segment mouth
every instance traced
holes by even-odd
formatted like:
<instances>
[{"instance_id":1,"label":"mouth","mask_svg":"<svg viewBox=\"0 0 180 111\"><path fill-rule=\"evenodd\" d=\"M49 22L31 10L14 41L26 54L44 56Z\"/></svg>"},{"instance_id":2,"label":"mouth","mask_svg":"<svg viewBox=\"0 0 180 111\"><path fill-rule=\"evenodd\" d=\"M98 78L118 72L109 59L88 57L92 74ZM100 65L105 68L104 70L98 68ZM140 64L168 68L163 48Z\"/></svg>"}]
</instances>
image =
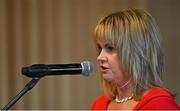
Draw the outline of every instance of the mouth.
<instances>
[{"instance_id":1,"label":"mouth","mask_svg":"<svg viewBox=\"0 0 180 111\"><path fill-rule=\"evenodd\" d=\"M103 74L107 72L109 68L104 66L100 65L100 72Z\"/></svg>"}]
</instances>

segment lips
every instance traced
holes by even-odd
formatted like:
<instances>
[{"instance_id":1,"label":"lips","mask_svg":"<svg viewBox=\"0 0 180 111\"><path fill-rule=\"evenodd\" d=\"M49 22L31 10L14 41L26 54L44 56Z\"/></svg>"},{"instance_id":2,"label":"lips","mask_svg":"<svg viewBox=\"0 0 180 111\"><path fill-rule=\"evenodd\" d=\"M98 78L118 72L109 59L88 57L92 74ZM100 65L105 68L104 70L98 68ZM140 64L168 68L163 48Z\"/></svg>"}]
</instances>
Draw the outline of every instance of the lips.
<instances>
[{"instance_id":1,"label":"lips","mask_svg":"<svg viewBox=\"0 0 180 111\"><path fill-rule=\"evenodd\" d=\"M102 65L100 65L100 69L101 73L106 73L107 72L109 68Z\"/></svg>"}]
</instances>

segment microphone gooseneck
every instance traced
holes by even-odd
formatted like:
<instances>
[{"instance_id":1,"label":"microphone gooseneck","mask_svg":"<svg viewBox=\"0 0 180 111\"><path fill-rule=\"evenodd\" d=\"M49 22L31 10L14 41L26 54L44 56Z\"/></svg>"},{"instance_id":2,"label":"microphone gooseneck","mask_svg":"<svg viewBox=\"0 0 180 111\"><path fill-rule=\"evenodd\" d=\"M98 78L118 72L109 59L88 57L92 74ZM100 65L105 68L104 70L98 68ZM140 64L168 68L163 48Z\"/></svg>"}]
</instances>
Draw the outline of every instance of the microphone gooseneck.
<instances>
[{"instance_id":1,"label":"microphone gooseneck","mask_svg":"<svg viewBox=\"0 0 180 111\"><path fill-rule=\"evenodd\" d=\"M87 76L91 75L92 74L94 70L94 66L91 62L87 61L85 61L79 64L78 63L74 64L57 64L51 65L39 64L35 64L29 67L23 67L21 70L22 74L32 78L32 80L28 83L26 85L9 103L1 110L8 110L24 95L34 87L41 78L47 75L56 75L75 74L81 74Z\"/></svg>"}]
</instances>

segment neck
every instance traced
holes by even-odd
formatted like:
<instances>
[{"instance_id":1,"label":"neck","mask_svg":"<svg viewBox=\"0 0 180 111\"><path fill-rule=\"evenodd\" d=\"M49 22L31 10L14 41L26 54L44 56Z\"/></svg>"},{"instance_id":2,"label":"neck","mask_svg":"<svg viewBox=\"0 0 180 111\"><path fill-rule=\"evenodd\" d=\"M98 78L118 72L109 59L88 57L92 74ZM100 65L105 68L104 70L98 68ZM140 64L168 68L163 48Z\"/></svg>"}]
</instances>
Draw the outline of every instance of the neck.
<instances>
[{"instance_id":1,"label":"neck","mask_svg":"<svg viewBox=\"0 0 180 111\"><path fill-rule=\"evenodd\" d=\"M125 98L131 96L132 96L134 87L132 80L129 81L129 79L125 84L127 85L123 85L123 88L122 86L118 86L117 88L118 94L117 96L120 98ZM128 82L128 83L127 84L127 82Z\"/></svg>"}]
</instances>

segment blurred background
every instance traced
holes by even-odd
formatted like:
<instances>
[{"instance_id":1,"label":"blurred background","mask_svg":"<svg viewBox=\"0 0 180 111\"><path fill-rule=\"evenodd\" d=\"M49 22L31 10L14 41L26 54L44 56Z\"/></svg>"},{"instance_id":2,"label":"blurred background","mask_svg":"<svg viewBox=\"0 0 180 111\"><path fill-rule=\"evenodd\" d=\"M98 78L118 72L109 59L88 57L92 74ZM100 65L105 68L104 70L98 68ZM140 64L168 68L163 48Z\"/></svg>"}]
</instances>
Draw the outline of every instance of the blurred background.
<instances>
[{"instance_id":1,"label":"blurred background","mask_svg":"<svg viewBox=\"0 0 180 111\"><path fill-rule=\"evenodd\" d=\"M38 63L45 64L54 64L77 63L87 60L91 61L95 64L97 64L96 59L96 52L92 37L93 30L97 22L101 17L110 13L129 8L139 8L147 10L156 20L160 28L162 35L164 44L166 60L166 72L164 75L165 86L176 93L180 93L180 76L179 72L180 64L180 21L180 0L0 0L0 108L3 108L25 85L31 79L22 75L21 72L21 68L27 66ZM98 71L97 71L90 77L85 77L80 75L74 76L64 75L66 76L47 76L41 79L37 85L17 102L12 109L37 109L89 109L96 98L102 94L102 90L100 85ZM178 103L180 103L180 96L177 96Z\"/></svg>"}]
</instances>

